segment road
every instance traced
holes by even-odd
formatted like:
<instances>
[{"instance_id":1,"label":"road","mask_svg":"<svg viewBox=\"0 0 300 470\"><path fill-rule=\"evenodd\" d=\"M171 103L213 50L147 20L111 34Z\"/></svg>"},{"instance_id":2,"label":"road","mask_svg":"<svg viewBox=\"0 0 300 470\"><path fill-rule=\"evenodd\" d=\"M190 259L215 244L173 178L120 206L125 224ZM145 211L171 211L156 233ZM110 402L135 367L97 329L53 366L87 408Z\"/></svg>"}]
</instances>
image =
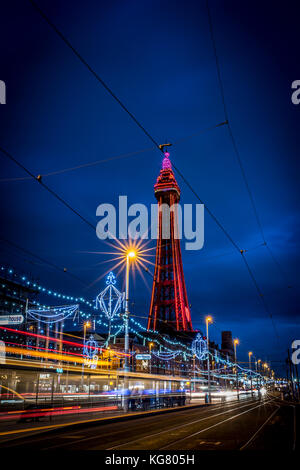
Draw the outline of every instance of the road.
<instances>
[{"instance_id":1,"label":"road","mask_svg":"<svg viewBox=\"0 0 300 470\"><path fill-rule=\"evenodd\" d=\"M8 441L0 441L0 448L9 448L45 450L181 450L274 450L288 451L296 450L296 415L298 411L296 407L284 403L269 394L261 398L256 397L198 408L178 410L167 413L153 415L115 422L105 422L101 424L87 424L77 429L62 428L55 430Z\"/></svg>"}]
</instances>

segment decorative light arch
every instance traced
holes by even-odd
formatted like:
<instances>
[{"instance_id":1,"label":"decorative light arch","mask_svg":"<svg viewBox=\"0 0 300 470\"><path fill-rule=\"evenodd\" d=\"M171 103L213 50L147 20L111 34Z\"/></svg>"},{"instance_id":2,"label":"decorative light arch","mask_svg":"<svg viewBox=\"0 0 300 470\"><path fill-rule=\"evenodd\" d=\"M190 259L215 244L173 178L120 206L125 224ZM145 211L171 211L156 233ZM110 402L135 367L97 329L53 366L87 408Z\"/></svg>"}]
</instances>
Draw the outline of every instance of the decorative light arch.
<instances>
[{"instance_id":1,"label":"decorative light arch","mask_svg":"<svg viewBox=\"0 0 300 470\"><path fill-rule=\"evenodd\" d=\"M96 307L102 311L105 315L110 322L116 315L118 315L124 300L124 293L121 293L115 286L116 282L116 278L112 271L107 275L106 282L107 285L103 291L99 293L96 299Z\"/></svg>"},{"instance_id":2,"label":"decorative light arch","mask_svg":"<svg viewBox=\"0 0 300 470\"><path fill-rule=\"evenodd\" d=\"M207 343L203 338L199 332L194 340L193 340L191 348L192 349L192 353L200 360L204 360L206 357L208 352Z\"/></svg>"},{"instance_id":3,"label":"decorative light arch","mask_svg":"<svg viewBox=\"0 0 300 470\"><path fill-rule=\"evenodd\" d=\"M30 317L39 322L49 324L63 322L68 318L72 316L72 320L74 321L78 312L79 308L78 303L73 305L55 306L54 307L35 309L28 309L27 313Z\"/></svg>"}]
</instances>

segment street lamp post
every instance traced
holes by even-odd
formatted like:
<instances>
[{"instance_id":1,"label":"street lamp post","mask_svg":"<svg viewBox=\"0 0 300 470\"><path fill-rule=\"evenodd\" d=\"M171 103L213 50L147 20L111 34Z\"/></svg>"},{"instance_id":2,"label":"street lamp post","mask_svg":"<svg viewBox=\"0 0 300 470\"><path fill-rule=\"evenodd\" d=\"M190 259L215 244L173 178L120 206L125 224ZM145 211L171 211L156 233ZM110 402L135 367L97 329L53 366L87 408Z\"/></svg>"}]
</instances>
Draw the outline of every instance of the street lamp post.
<instances>
[{"instance_id":1,"label":"street lamp post","mask_svg":"<svg viewBox=\"0 0 300 470\"><path fill-rule=\"evenodd\" d=\"M125 310L123 320L124 318L124 351L125 355L124 364L124 371L127 372L129 371L129 362L128 358L129 354L129 333L128 329L129 325L128 326L129 318L129 281L130 261L136 257L136 252L133 250L131 250L126 252L126 268L125 291ZM123 394L123 407L125 412L129 411L128 410L128 401L127 397ZM127 393L128 385L128 379L125 373L124 380L124 393Z\"/></svg>"},{"instance_id":2,"label":"street lamp post","mask_svg":"<svg viewBox=\"0 0 300 470\"><path fill-rule=\"evenodd\" d=\"M256 379L255 383L256 381L256 391L258 388L258 381L257 366L257 361L255 357L255 367Z\"/></svg>"},{"instance_id":3,"label":"street lamp post","mask_svg":"<svg viewBox=\"0 0 300 470\"><path fill-rule=\"evenodd\" d=\"M128 330L129 310L129 278L130 264L130 260L135 258L137 256L136 255L135 251L131 250L127 252L126 259L126 275L125 298L125 302L124 325L125 336L124 343L124 350L125 354L124 369L125 371L129 371L129 363L128 359L129 349L129 334Z\"/></svg>"},{"instance_id":4,"label":"street lamp post","mask_svg":"<svg viewBox=\"0 0 300 470\"><path fill-rule=\"evenodd\" d=\"M268 383L267 382L267 370L268 366L267 363L265 363L263 364L264 370L264 384Z\"/></svg>"},{"instance_id":5,"label":"street lamp post","mask_svg":"<svg viewBox=\"0 0 300 470\"><path fill-rule=\"evenodd\" d=\"M261 389L261 366L260 368L261 359L258 359L257 364L259 375L259 386Z\"/></svg>"},{"instance_id":6,"label":"street lamp post","mask_svg":"<svg viewBox=\"0 0 300 470\"><path fill-rule=\"evenodd\" d=\"M270 372L271 370L269 365L267 363L267 382L270 382Z\"/></svg>"},{"instance_id":7,"label":"street lamp post","mask_svg":"<svg viewBox=\"0 0 300 470\"><path fill-rule=\"evenodd\" d=\"M236 346L239 345L239 341L238 339L234 339L234 358L235 362L236 376L236 381L237 397L239 400L239 392L238 375L237 358Z\"/></svg>"},{"instance_id":8,"label":"street lamp post","mask_svg":"<svg viewBox=\"0 0 300 470\"><path fill-rule=\"evenodd\" d=\"M256 380L255 379L256 386L256 390L258 390L258 364L257 359L258 358L254 357L255 361L255 366Z\"/></svg>"},{"instance_id":9,"label":"street lamp post","mask_svg":"<svg viewBox=\"0 0 300 470\"><path fill-rule=\"evenodd\" d=\"M152 354L151 356L152 347L155 345L153 344L155 343L151 342L148 344L149 348L150 359L149 362L150 360L149 365L149 372L151 375L152 369Z\"/></svg>"},{"instance_id":10,"label":"street lamp post","mask_svg":"<svg viewBox=\"0 0 300 470\"><path fill-rule=\"evenodd\" d=\"M196 375L195 364L196 356L194 353L193 358L193 369L194 385L193 389L194 393L196 390L196 386L195 388L196 382L195 377L196 379L195 373Z\"/></svg>"},{"instance_id":11,"label":"street lamp post","mask_svg":"<svg viewBox=\"0 0 300 470\"><path fill-rule=\"evenodd\" d=\"M210 369L210 363L209 344L209 334L208 327L209 323L212 323L212 318L211 316L207 316L205 320L206 320L206 328L207 346L207 363L208 381L208 403L211 403L211 388Z\"/></svg>"},{"instance_id":12,"label":"street lamp post","mask_svg":"<svg viewBox=\"0 0 300 470\"><path fill-rule=\"evenodd\" d=\"M84 338L84 343L85 345L86 337L86 329L91 327L91 325L90 321L84 322L84 326L83 324L84 330L84 335L83 340Z\"/></svg>"},{"instance_id":13,"label":"street lamp post","mask_svg":"<svg viewBox=\"0 0 300 470\"><path fill-rule=\"evenodd\" d=\"M91 327L91 325L90 321L87 321L83 323L83 350L85 345L86 339L86 330ZM84 360L82 363L82 386L83 388L84 372Z\"/></svg>"},{"instance_id":14,"label":"street lamp post","mask_svg":"<svg viewBox=\"0 0 300 470\"><path fill-rule=\"evenodd\" d=\"M251 352L253 351L249 351L248 353L249 361L250 378L250 385L251 391L251 395L253 395L252 379L252 372L251 357L253 353Z\"/></svg>"}]
</instances>

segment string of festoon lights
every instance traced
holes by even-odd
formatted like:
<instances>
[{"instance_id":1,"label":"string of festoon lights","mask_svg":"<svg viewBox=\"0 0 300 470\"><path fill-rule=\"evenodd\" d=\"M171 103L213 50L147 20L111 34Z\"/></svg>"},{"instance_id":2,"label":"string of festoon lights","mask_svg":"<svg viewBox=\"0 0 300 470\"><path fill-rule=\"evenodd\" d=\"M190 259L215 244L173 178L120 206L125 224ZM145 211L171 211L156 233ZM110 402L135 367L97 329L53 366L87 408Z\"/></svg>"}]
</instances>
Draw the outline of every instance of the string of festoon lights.
<instances>
[{"instance_id":1,"label":"string of festoon lights","mask_svg":"<svg viewBox=\"0 0 300 470\"><path fill-rule=\"evenodd\" d=\"M96 311L97 309L94 301L89 301L82 297L71 296L44 286L36 282L29 280L26 276L17 274L13 268L6 268L2 266L1 271L7 270L9 274L13 275L26 286L34 289L47 296L57 299L68 300L74 302L82 303ZM145 341L156 343L159 347L174 352L163 344L161 342L158 338L153 338L153 336L146 336L140 333L141 329L145 333L158 336L160 335L157 331L149 330L132 318L130 318L129 328L131 332ZM178 341L173 341L168 338L164 338L164 342L172 346L181 346L185 350L178 350L178 353L185 354L190 357L193 355L188 352L188 346ZM108 324L105 320L105 316L98 311L97 314L98 319L94 322L100 326L108 328ZM51 310L51 306L33 300L30 302L41 310ZM118 331L110 336L115 339L118 334L122 332L123 326L116 324L112 324L111 328ZM90 319L93 315L91 313L87 313L80 309L77 310L82 320ZM73 322L73 326L77 326L77 322ZM1 284L3 288L8 287L4 284ZM53 324L49 321L50 326ZM117 316L120 320L120 315ZM140 331L137 330L138 327Z\"/></svg>"},{"instance_id":2,"label":"string of festoon lights","mask_svg":"<svg viewBox=\"0 0 300 470\"><path fill-rule=\"evenodd\" d=\"M1 271L7 270L8 273L13 275L23 282L25 286L33 288L47 295L52 296L56 298L60 298L64 300L67 300L84 303L85 304L92 308L96 309L92 302L89 301L82 297L77 297L63 294L55 291L39 284L35 282L29 280L26 276L22 275L18 275L12 268L6 268L2 266Z\"/></svg>"},{"instance_id":3,"label":"string of festoon lights","mask_svg":"<svg viewBox=\"0 0 300 470\"><path fill-rule=\"evenodd\" d=\"M224 359L219 356L217 358L220 363L225 364L227 370L227 367L231 368L235 368L236 367L242 371L246 373L250 373L250 374L259 376L262 375L257 372L250 369L246 369L241 366L237 363ZM216 359L216 355L211 352L209 352L209 355L213 358L211 359ZM215 371L218 371L225 370L225 366L221 368L215 369Z\"/></svg>"},{"instance_id":4,"label":"string of festoon lights","mask_svg":"<svg viewBox=\"0 0 300 470\"><path fill-rule=\"evenodd\" d=\"M195 350L189 346L179 341L164 337L162 342L160 333L151 329L149 330L138 321L129 316L129 331L143 340L143 345L147 342L155 343L159 351L152 351L153 355L160 360L167 361L174 360L177 356L182 355L184 359L195 357ZM17 274L13 268L6 268L2 266L1 271L7 270L8 274L12 275L27 287L30 287L43 294L52 298L66 300L74 302L81 303L90 308L97 311L97 319L94 320L97 325L107 328L109 327L113 330L110 336L109 340L115 343L117 337L123 331L124 327L121 314L115 315L115 322L109 325L104 314L97 308L96 301L91 301L84 298L65 294L39 284L33 281L29 280L26 276ZM243 368L238 364L222 358L209 351L209 354L213 359L229 368L238 367L241 371L255 375L260 375L252 370ZM36 313L43 310L56 311L55 315L61 315L60 307L53 307L38 302L34 300L30 302L38 308L34 312ZM78 304L78 314L82 321L90 319L95 313L88 313L80 309ZM203 355L197 358L201 361L207 359L207 349ZM73 326L79 326L77 320L73 322ZM47 323L51 326L56 322L48 321ZM7 288L9 287L2 283L2 288ZM68 308L67 306L61 306L62 310ZM70 312L73 312L73 306L70 306ZM199 340L206 344L202 337ZM69 317L64 320L71 321ZM178 348L175 350L169 347ZM201 370L202 374L205 371ZM109 342L106 340L105 344ZM122 322L121 325L118 321Z\"/></svg>"}]
</instances>

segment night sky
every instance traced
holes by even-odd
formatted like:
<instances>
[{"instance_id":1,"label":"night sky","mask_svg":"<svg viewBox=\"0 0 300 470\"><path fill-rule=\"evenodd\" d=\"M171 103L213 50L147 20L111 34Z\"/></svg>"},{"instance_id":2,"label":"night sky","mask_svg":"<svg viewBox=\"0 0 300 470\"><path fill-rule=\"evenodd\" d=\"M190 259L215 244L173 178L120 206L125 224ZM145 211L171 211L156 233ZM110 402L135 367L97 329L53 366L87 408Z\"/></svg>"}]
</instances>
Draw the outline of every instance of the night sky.
<instances>
[{"instance_id":1,"label":"night sky","mask_svg":"<svg viewBox=\"0 0 300 470\"><path fill-rule=\"evenodd\" d=\"M239 246L249 251L246 256L278 329L280 345L241 257L207 213L205 217L205 245L199 252L182 250L185 275L194 328L203 328L205 314L212 314L215 322L211 329L212 338L220 342L220 330L231 330L240 340L239 355L245 361L249 350L282 373L279 361L284 360L292 339L299 338L299 183L299 137L300 107L291 103L291 83L300 77L299 23L300 6L292 1L280 6L270 2L210 1L211 12L230 122L267 241L280 267L272 259L263 242L226 125L200 134L201 129L212 127L225 120L206 8L204 1L78 1L38 0L38 4L158 142L175 141L198 134L171 147L171 158ZM36 175L151 148L135 155L44 178L45 182L93 224L97 224L96 207L103 202L117 205L118 195L127 195L129 204L139 202L149 205L155 202L153 187L161 166L161 154L39 15L28 1L12 0L1 4L0 34L1 52L0 79L5 81L7 89L7 104L0 107L0 145ZM39 279L42 284L71 295L81 295L93 299L104 286L104 279L93 282L109 268L109 264L98 264L110 257L90 252L112 250L97 238L96 233L33 180L9 180L28 176L0 152L1 236L70 271L83 280L88 287L0 241L1 262ZM151 280L148 276L148 286L137 276L131 292L133 313L144 317L148 314ZM176 176L182 192L182 203L197 203L195 197L181 179ZM120 276L118 283L121 289L123 280Z\"/></svg>"}]
</instances>

